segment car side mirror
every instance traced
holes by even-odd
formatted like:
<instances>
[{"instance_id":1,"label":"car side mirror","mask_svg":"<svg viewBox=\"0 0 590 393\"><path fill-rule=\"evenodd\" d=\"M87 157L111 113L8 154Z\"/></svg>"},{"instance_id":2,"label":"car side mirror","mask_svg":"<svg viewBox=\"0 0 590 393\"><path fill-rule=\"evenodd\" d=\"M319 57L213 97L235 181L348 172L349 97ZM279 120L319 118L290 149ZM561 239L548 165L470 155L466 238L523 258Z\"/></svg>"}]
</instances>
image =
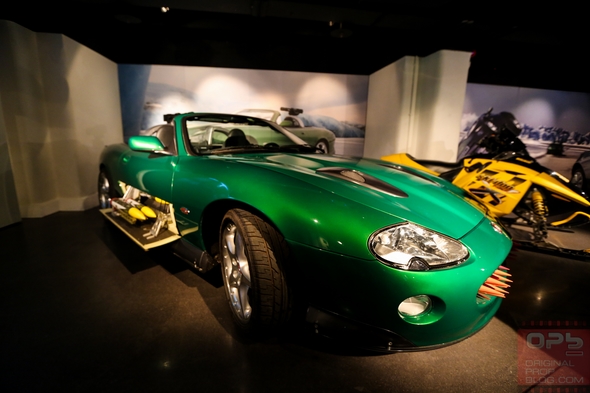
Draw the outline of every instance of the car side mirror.
<instances>
[{"instance_id":1,"label":"car side mirror","mask_svg":"<svg viewBox=\"0 0 590 393\"><path fill-rule=\"evenodd\" d=\"M129 138L128 144L131 149L135 151L146 152L165 152L165 147L162 143L157 137L153 136L133 136Z\"/></svg>"}]
</instances>

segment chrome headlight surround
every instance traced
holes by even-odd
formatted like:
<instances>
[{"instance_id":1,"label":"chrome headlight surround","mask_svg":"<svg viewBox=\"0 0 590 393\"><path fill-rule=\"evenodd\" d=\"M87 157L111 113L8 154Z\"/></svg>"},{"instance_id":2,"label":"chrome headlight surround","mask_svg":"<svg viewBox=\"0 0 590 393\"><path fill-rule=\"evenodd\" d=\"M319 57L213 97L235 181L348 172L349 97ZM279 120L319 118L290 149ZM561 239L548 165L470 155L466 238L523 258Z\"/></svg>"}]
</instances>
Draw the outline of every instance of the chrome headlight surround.
<instances>
[{"instance_id":1,"label":"chrome headlight surround","mask_svg":"<svg viewBox=\"0 0 590 393\"><path fill-rule=\"evenodd\" d=\"M381 229L372 235L369 240L369 249L382 263L402 270L419 271L425 271L458 265L468 259L469 251L461 242L412 223L407 222Z\"/></svg>"}]
</instances>

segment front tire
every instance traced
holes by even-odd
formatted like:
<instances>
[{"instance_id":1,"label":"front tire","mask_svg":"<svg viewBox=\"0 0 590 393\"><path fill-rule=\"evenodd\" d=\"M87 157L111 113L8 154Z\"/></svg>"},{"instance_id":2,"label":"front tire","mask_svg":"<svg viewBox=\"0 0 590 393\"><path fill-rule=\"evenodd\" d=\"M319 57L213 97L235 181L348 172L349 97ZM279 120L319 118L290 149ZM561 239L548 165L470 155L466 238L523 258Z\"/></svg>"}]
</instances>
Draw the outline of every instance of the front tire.
<instances>
[{"instance_id":1,"label":"front tire","mask_svg":"<svg viewBox=\"0 0 590 393\"><path fill-rule=\"evenodd\" d=\"M586 185L585 176L585 175L583 171L580 167L576 167L573 169L572 176L570 182L574 185L583 190Z\"/></svg>"},{"instance_id":2,"label":"front tire","mask_svg":"<svg viewBox=\"0 0 590 393\"><path fill-rule=\"evenodd\" d=\"M222 221L219 238L220 244L222 272L225 290L234 321L241 329L249 331L258 330L262 328L274 328L284 325L290 318L292 305L291 294L287 284L284 268L288 258L288 250L285 242L281 235L269 224L259 217L241 209L234 209L227 212Z\"/></svg>"},{"instance_id":3,"label":"front tire","mask_svg":"<svg viewBox=\"0 0 590 393\"><path fill-rule=\"evenodd\" d=\"M326 154L330 153L329 147L329 143L325 139L321 139L316 143L315 147L322 150Z\"/></svg>"}]
</instances>

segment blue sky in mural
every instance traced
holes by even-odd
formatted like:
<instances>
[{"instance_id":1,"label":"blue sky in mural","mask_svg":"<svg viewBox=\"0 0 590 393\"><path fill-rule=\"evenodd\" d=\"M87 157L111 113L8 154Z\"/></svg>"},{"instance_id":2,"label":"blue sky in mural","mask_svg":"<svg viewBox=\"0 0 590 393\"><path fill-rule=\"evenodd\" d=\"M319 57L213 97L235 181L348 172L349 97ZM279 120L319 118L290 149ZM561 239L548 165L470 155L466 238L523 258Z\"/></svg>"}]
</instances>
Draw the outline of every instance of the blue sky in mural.
<instances>
[{"instance_id":1,"label":"blue sky in mural","mask_svg":"<svg viewBox=\"0 0 590 393\"><path fill-rule=\"evenodd\" d=\"M146 90L151 69L150 65L130 65L122 64L118 66L119 86L124 136L128 137L133 135L137 135L142 125L142 120L144 109L144 103Z\"/></svg>"},{"instance_id":2,"label":"blue sky in mural","mask_svg":"<svg viewBox=\"0 0 590 393\"><path fill-rule=\"evenodd\" d=\"M573 135L578 134L583 135L590 132L590 95L586 93L546 90L526 88L472 84L468 84L466 94L463 114L462 131L467 128L482 114L492 107L494 113L505 111L512 113L520 123L540 132L553 128L560 128L566 130Z\"/></svg>"},{"instance_id":3,"label":"blue sky in mural","mask_svg":"<svg viewBox=\"0 0 590 393\"><path fill-rule=\"evenodd\" d=\"M513 114L519 123L522 130L519 137L525 144L530 155L534 157L543 165L562 174L568 179L571 175L573 164L579 156L590 148L590 94L585 93L475 84L467 84L461 129L461 141L465 138L470 127L480 116L493 107L492 113L508 112ZM556 157L549 153L551 144L557 142L561 143L564 151Z\"/></svg>"}]
</instances>

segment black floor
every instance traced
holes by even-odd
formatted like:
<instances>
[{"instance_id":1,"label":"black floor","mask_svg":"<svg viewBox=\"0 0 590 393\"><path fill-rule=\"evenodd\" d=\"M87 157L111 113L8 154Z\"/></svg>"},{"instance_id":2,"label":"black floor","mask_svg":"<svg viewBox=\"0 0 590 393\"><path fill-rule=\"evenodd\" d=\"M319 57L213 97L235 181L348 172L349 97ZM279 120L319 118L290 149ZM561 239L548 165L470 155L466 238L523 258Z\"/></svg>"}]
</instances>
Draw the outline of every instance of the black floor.
<instances>
[{"instance_id":1,"label":"black floor","mask_svg":"<svg viewBox=\"0 0 590 393\"><path fill-rule=\"evenodd\" d=\"M218 271L202 276L195 273L183 262L163 251L144 252L105 220L95 208L85 212L62 212L40 219L29 219L0 230L0 392L70 391L91 392L339 392L514 392L534 389L533 384L518 387L519 357L517 341L519 329L532 322L579 323L590 320L590 263L520 250L508 263L515 278L510 294L491 323L475 335L455 345L433 351L384 354L367 353L311 336L303 329L261 340L249 340L236 334L226 303ZM590 356L590 343L583 348ZM590 392L587 386L576 391Z\"/></svg>"}]
</instances>

